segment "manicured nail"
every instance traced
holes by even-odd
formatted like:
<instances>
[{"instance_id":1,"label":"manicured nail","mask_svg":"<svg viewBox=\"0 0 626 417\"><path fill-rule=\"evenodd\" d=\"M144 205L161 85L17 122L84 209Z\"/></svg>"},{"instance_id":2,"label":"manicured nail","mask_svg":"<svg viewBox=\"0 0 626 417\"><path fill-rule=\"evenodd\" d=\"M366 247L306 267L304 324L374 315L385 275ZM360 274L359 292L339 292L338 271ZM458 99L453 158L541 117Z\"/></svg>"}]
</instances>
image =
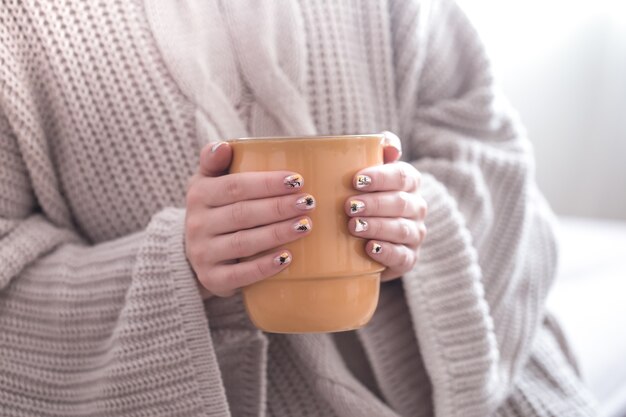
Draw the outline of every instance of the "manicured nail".
<instances>
[{"instance_id":1,"label":"manicured nail","mask_svg":"<svg viewBox=\"0 0 626 417\"><path fill-rule=\"evenodd\" d=\"M279 266L286 265L284 264L289 264L292 260L292 259L291 255L287 252L282 252L281 254L274 258L274 263Z\"/></svg>"},{"instance_id":2,"label":"manicured nail","mask_svg":"<svg viewBox=\"0 0 626 417\"><path fill-rule=\"evenodd\" d=\"M310 210L314 208L315 208L316 204L314 197L311 195L307 195L297 199L296 203L296 207L302 210Z\"/></svg>"},{"instance_id":3,"label":"manicured nail","mask_svg":"<svg viewBox=\"0 0 626 417\"><path fill-rule=\"evenodd\" d=\"M350 213L353 214L359 213L365 209L365 205L363 201L359 200L351 200L350 203Z\"/></svg>"},{"instance_id":4,"label":"manicured nail","mask_svg":"<svg viewBox=\"0 0 626 417\"><path fill-rule=\"evenodd\" d=\"M371 252L374 254L378 254L382 252L382 245L376 242L374 242L372 246L372 248Z\"/></svg>"},{"instance_id":5,"label":"manicured nail","mask_svg":"<svg viewBox=\"0 0 626 417\"><path fill-rule=\"evenodd\" d=\"M214 143L211 147L211 153L215 153L219 147L225 144L227 142L216 142L218 143Z\"/></svg>"},{"instance_id":6,"label":"manicured nail","mask_svg":"<svg viewBox=\"0 0 626 417\"><path fill-rule=\"evenodd\" d=\"M356 178L356 188L360 189L366 187L370 185L372 181L371 177L370 177L366 175L358 175Z\"/></svg>"},{"instance_id":7,"label":"manicured nail","mask_svg":"<svg viewBox=\"0 0 626 417\"><path fill-rule=\"evenodd\" d=\"M284 182L285 186L288 188L301 188L303 185L303 178L300 174L296 174L285 177Z\"/></svg>"},{"instance_id":8,"label":"manicured nail","mask_svg":"<svg viewBox=\"0 0 626 417\"><path fill-rule=\"evenodd\" d=\"M304 218L294 223L293 227L295 231L300 232L305 232L311 229L311 224L308 219Z\"/></svg>"},{"instance_id":9,"label":"manicured nail","mask_svg":"<svg viewBox=\"0 0 626 417\"><path fill-rule=\"evenodd\" d=\"M368 224L365 220L358 218L357 217L355 224L355 232L362 232L368 230Z\"/></svg>"},{"instance_id":10,"label":"manicured nail","mask_svg":"<svg viewBox=\"0 0 626 417\"><path fill-rule=\"evenodd\" d=\"M402 154L402 145L400 140L397 135L392 132L386 131L383 132L383 142L384 146L391 146L397 149L400 157Z\"/></svg>"}]
</instances>

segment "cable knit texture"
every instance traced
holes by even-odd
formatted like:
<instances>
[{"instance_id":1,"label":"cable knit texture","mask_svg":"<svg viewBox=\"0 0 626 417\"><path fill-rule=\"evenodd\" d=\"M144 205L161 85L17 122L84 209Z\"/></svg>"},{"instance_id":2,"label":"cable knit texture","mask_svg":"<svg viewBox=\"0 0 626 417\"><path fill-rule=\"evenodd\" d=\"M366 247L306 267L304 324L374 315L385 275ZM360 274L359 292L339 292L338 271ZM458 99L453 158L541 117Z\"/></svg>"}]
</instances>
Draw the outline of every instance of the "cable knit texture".
<instances>
[{"instance_id":1,"label":"cable knit texture","mask_svg":"<svg viewBox=\"0 0 626 417\"><path fill-rule=\"evenodd\" d=\"M462 11L450 0L372 1L140 0L80 1L8 0L0 4L0 415L5 416L434 416L438 417L593 416L592 402L567 359L542 306L555 273L556 253L551 214L534 184L532 152L523 130L495 87L481 43ZM383 285L378 309L368 326L344 336L265 334L250 324L240 296L202 302L183 250L185 181L195 171L199 149L208 141L241 136L364 133L396 131L403 141L404 157L423 173L422 191L429 204L428 235L417 267L400 279Z\"/></svg>"}]
</instances>

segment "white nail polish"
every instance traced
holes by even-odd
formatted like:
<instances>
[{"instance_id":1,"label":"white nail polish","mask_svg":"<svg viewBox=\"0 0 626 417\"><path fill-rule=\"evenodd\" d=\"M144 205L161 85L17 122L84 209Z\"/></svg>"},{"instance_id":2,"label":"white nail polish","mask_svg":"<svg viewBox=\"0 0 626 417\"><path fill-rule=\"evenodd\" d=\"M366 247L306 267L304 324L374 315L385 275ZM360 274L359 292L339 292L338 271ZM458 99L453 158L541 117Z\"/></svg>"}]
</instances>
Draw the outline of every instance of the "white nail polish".
<instances>
[{"instance_id":1,"label":"white nail polish","mask_svg":"<svg viewBox=\"0 0 626 417\"><path fill-rule=\"evenodd\" d=\"M311 228L311 224L308 219L304 218L294 223L293 227L295 231L300 232L305 232L310 230Z\"/></svg>"},{"instance_id":2,"label":"white nail polish","mask_svg":"<svg viewBox=\"0 0 626 417\"><path fill-rule=\"evenodd\" d=\"M350 213L353 214L359 213L365 209L365 205L363 201L357 200L351 200L350 203Z\"/></svg>"},{"instance_id":3,"label":"white nail polish","mask_svg":"<svg viewBox=\"0 0 626 417\"><path fill-rule=\"evenodd\" d=\"M288 188L301 188L303 185L303 178L300 174L296 174L285 177L284 182L285 186Z\"/></svg>"},{"instance_id":4,"label":"white nail polish","mask_svg":"<svg viewBox=\"0 0 626 417\"><path fill-rule=\"evenodd\" d=\"M289 264L292 260L292 259L291 255L287 252L282 252L281 254L274 258L274 263L279 266L286 265L284 264Z\"/></svg>"},{"instance_id":5,"label":"white nail polish","mask_svg":"<svg viewBox=\"0 0 626 417\"><path fill-rule=\"evenodd\" d=\"M378 254L382 252L382 245L378 243L374 242L376 243L373 243L371 252L374 254Z\"/></svg>"},{"instance_id":6,"label":"white nail polish","mask_svg":"<svg viewBox=\"0 0 626 417\"><path fill-rule=\"evenodd\" d=\"M362 232L368 230L368 224L365 220L358 218L357 218L355 222L355 232Z\"/></svg>"},{"instance_id":7,"label":"white nail polish","mask_svg":"<svg viewBox=\"0 0 626 417\"><path fill-rule=\"evenodd\" d=\"M216 142L218 143L214 143L211 147L211 153L215 153L219 147L220 147L226 143L227 142Z\"/></svg>"},{"instance_id":8,"label":"white nail polish","mask_svg":"<svg viewBox=\"0 0 626 417\"><path fill-rule=\"evenodd\" d=\"M314 208L315 208L316 204L314 197L310 195L306 195L296 200L296 207L303 210L310 210Z\"/></svg>"},{"instance_id":9,"label":"white nail polish","mask_svg":"<svg viewBox=\"0 0 626 417\"><path fill-rule=\"evenodd\" d=\"M356 178L356 187L357 189L361 189L371 185L372 180L370 176L364 175L358 175Z\"/></svg>"}]
</instances>

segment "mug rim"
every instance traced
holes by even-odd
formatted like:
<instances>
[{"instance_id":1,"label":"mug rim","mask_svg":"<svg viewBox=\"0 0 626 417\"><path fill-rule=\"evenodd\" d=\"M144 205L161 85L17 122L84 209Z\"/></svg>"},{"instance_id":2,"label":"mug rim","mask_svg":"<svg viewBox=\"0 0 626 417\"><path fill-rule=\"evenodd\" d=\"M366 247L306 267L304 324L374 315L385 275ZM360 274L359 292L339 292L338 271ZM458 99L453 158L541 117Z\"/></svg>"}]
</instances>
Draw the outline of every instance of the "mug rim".
<instances>
[{"instance_id":1,"label":"mug rim","mask_svg":"<svg viewBox=\"0 0 626 417\"><path fill-rule=\"evenodd\" d=\"M332 139L341 140L358 138L367 139L384 139L384 133L378 133L376 134L366 134L344 135L313 135L291 136L276 136L254 137L233 138L225 140L225 142L230 143L258 141L281 141L288 140L292 141L303 140L319 139L334 140Z\"/></svg>"}]
</instances>

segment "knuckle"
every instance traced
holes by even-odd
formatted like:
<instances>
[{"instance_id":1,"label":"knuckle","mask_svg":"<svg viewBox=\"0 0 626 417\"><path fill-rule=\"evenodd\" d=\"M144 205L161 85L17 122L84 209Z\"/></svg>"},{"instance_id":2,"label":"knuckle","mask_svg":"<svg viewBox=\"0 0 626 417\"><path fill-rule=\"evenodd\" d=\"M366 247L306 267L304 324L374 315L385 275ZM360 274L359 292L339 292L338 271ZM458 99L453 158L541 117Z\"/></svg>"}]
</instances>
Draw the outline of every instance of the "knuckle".
<instances>
[{"instance_id":1,"label":"knuckle","mask_svg":"<svg viewBox=\"0 0 626 417\"><path fill-rule=\"evenodd\" d=\"M373 197L371 203L372 203L373 213L381 213L382 211L382 203L381 198ZM367 201L366 203L366 207L368 207Z\"/></svg>"},{"instance_id":2,"label":"knuckle","mask_svg":"<svg viewBox=\"0 0 626 417\"><path fill-rule=\"evenodd\" d=\"M414 172L415 188L416 190L420 188L421 186L422 180L422 176L421 172L413 167Z\"/></svg>"},{"instance_id":3,"label":"knuckle","mask_svg":"<svg viewBox=\"0 0 626 417\"><path fill-rule=\"evenodd\" d=\"M286 208L284 205L282 200L278 198L274 198L276 199L273 199L274 208L274 212L278 215L279 218L283 218L287 217Z\"/></svg>"},{"instance_id":4,"label":"knuckle","mask_svg":"<svg viewBox=\"0 0 626 417\"><path fill-rule=\"evenodd\" d=\"M428 205L427 201L423 198L421 198L420 204L421 210L422 220L425 219L428 214Z\"/></svg>"},{"instance_id":5,"label":"knuckle","mask_svg":"<svg viewBox=\"0 0 626 417\"><path fill-rule=\"evenodd\" d=\"M197 175L193 175L189 177L188 178L186 182L185 190L188 192L197 181L198 176Z\"/></svg>"},{"instance_id":6,"label":"knuckle","mask_svg":"<svg viewBox=\"0 0 626 417\"><path fill-rule=\"evenodd\" d=\"M203 192L197 181L196 181L188 188L186 196L186 204L188 207L192 206L196 206L202 204Z\"/></svg>"},{"instance_id":7,"label":"knuckle","mask_svg":"<svg viewBox=\"0 0 626 417\"><path fill-rule=\"evenodd\" d=\"M187 245L186 252L187 252L187 256L193 263L197 264L202 262L204 254L202 249L199 245L189 244L191 245Z\"/></svg>"},{"instance_id":8,"label":"knuckle","mask_svg":"<svg viewBox=\"0 0 626 417\"><path fill-rule=\"evenodd\" d=\"M420 245L425 239L427 235L427 228L423 223L418 226L419 240Z\"/></svg>"},{"instance_id":9,"label":"knuckle","mask_svg":"<svg viewBox=\"0 0 626 417\"><path fill-rule=\"evenodd\" d=\"M283 237L282 229L277 225L278 226L273 226L271 229L271 233L274 244L278 244L283 242L284 238Z\"/></svg>"},{"instance_id":10,"label":"knuckle","mask_svg":"<svg viewBox=\"0 0 626 417\"><path fill-rule=\"evenodd\" d=\"M265 175L263 179L263 185L265 193L268 195L272 194L273 188L273 184L272 177L269 175Z\"/></svg>"},{"instance_id":11,"label":"knuckle","mask_svg":"<svg viewBox=\"0 0 626 417\"><path fill-rule=\"evenodd\" d=\"M186 219L185 226L185 231L189 239L193 240L199 236L201 232L203 226L203 222L201 221L200 216L193 215L189 215Z\"/></svg>"},{"instance_id":12,"label":"knuckle","mask_svg":"<svg viewBox=\"0 0 626 417\"><path fill-rule=\"evenodd\" d=\"M232 258L235 258L239 256L245 256L247 247L246 242L243 231L238 231L233 233L230 239L230 248L233 254Z\"/></svg>"},{"instance_id":13,"label":"knuckle","mask_svg":"<svg viewBox=\"0 0 626 417\"><path fill-rule=\"evenodd\" d=\"M372 231L372 235L375 236L381 236L381 238L384 231L384 226L382 221L374 220L369 220L370 227Z\"/></svg>"},{"instance_id":14,"label":"knuckle","mask_svg":"<svg viewBox=\"0 0 626 417\"><path fill-rule=\"evenodd\" d=\"M401 211L401 213L405 215L410 212L410 210L412 203L411 199L409 194L405 192L400 192L399 195L399 204Z\"/></svg>"},{"instance_id":15,"label":"knuckle","mask_svg":"<svg viewBox=\"0 0 626 417\"><path fill-rule=\"evenodd\" d=\"M225 192L231 201L240 201L243 197L244 191L241 183L230 178L226 181L225 186L226 187Z\"/></svg>"},{"instance_id":16,"label":"knuckle","mask_svg":"<svg viewBox=\"0 0 626 417\"><path fill-rule=\"evenodd\" d=\"M404 221L401 225L401 230L400 232L402 241L404 242L408 240L411 236L412 232L410 226L405 222Z\"/></svg>"},{"instance_id":17,"label":"knuckle","mask_svg":"<svg viewBox=\"0 0 626 417\"><path fill-rule=\"evenodd\" d=\"M400 264L403 269L408 269L412 267L413 260L411 254L409 253L411 252L404 250L400 256Z\"/></svg>"},{"instance_id":18,"label":"knuckle","mask_svg":"<svg viewBox=\"0 0 626 417\"><path fill-rule=\"evenodd\" d=\"M231 208L230 213L231 220L234 226L241 226L244 224L246 217L246 211L245 206L243 202L239 202L232 204Z\"/></svg>"},{"instance_id":19,"label":"knuckle","mask_svg":"<svg viewBox=\"0 0 626 417\"><path fill-rule=\"evenodd\" d=\"M252 275L253 280L256 281L261 279L264 278L269 275L266 267L264 263L259 260L258 260L254 262L254 265Z\"/></svg>"},{"instance_id":20,"label":"knuckle","mask_svg":"<svg viewBox=\"0 0 626 417\"><path fill-rule=\"evenodd\" d=\"M399 188L404 190L408 189L409 182L410 178L406 169L405 165L401 164L400 166L399 164L399 169L398 176L400 184L399 183Z\"/></svg>"},{"instance_id":21,"label":"knuckle","mask_svg":"<svg viewBox=\"0 0 626 417\"><path fill-rule=\"evenodd\" d=\"M209 291L218 296L223 297L227 297L233 295L235 287L233 284L237 280L237 276L235 268L227 267L221 275L215 277L210 284Z\"/></svg>"}]
</instances>

